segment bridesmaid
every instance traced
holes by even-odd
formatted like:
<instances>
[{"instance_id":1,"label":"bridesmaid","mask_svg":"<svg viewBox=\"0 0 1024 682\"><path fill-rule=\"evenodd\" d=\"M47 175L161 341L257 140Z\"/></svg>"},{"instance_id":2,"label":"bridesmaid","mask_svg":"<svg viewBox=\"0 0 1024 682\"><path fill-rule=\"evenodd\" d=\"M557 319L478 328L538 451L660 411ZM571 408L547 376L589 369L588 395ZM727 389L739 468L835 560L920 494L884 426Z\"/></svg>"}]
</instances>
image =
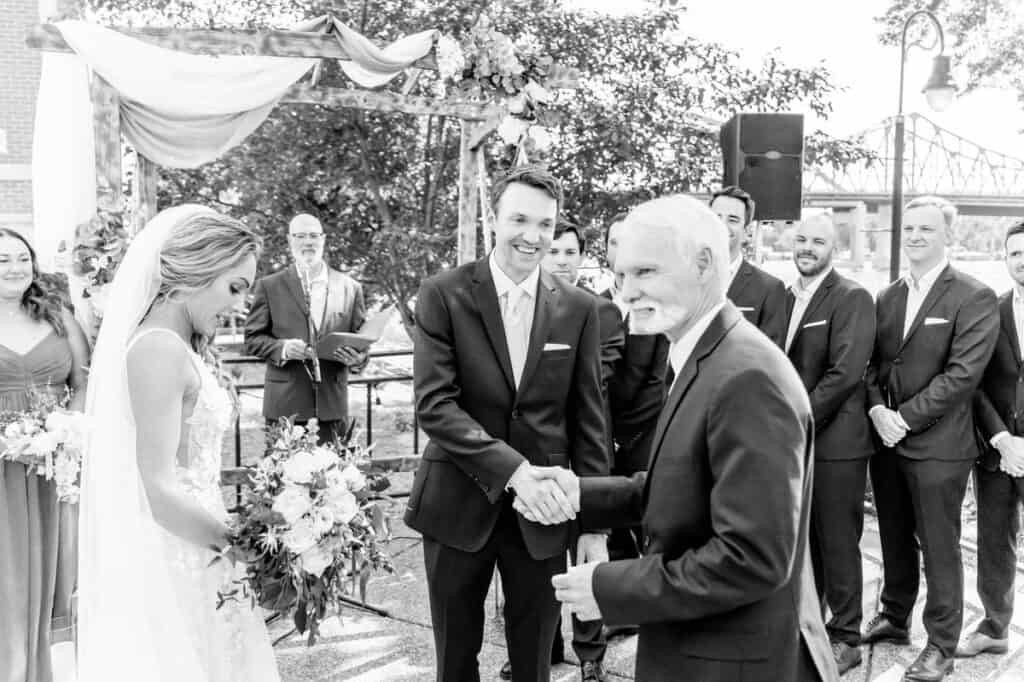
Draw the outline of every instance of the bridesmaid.
<instances>
[{"instance_id":1,"label":"bridesmaid","mask_svg":"<svg viewBox=\"0 0 1024 682\"><path fill-rule=\"evenodd\" d=\"M28 473L21 463L0 461L0 651L0 682L52 682L50 644L71 639L71 596L75 581L75 507L58 503L54 483ZM59 294L42 283L35 253L26 239L14 230L0 228L0 411L21 411L29 407L30 392L48 392L61 396L68 387L72 392L71 409L80 410L84 408L88 341Z\"/></svg>"}]
</instances>

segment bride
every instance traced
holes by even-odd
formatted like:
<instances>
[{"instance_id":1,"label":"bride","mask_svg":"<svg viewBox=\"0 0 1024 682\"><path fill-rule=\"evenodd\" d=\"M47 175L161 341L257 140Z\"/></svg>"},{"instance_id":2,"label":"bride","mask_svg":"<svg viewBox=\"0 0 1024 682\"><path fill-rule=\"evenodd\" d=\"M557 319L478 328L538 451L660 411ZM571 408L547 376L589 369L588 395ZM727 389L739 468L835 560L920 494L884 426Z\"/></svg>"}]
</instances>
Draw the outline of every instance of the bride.
<instances>
[{"instance_id":1,"label":"bride","mask_svg":"<svg viewBox=\"0 0 1024 682\"><path fill-rule=\"evenodd\" d=\"M215 331L217 315L238 306L254 281L260 239L241 223L199 205L184 205L160 212L132 242L114 280L93 357L86 406L93 428L84 461L81 490L79 606L79 681L84 682L138 681L153 682L277 682L279 678L269 638L260 615L247 601L218 604L217 593L244 569L225 560L209 565L228 538L227 514L219 485L222 435L232 420L232 403L202 359L206 342Z\"/></svg>"}]
</instances>

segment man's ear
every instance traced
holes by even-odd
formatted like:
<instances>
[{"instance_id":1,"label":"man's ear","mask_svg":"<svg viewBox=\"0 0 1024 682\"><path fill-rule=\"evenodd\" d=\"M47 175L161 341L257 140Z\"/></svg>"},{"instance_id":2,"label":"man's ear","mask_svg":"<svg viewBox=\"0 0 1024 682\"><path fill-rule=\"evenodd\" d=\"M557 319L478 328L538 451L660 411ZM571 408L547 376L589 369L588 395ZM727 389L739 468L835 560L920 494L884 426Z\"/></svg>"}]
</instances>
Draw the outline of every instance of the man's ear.
<instances>
[{"instance_id":1,"label":"man's ear","mask_svg":"<svg viewBox=\"0 0 1024 682\"><path fill-rule=\"evenodd\" d=\"M694 261L696 265L699 277L702 282L707 280L710 276L714 262L713 255L710 248L703 246L696 249Z\"/></svg>"}]
</instances>

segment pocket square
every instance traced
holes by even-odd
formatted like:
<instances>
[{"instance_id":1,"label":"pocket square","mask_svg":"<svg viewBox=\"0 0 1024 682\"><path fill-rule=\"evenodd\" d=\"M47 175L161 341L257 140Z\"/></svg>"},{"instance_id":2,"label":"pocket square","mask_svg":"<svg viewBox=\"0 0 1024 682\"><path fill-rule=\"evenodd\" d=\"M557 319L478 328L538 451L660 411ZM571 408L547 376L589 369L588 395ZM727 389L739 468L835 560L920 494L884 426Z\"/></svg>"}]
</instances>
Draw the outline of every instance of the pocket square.
<instances>
[{"instance_id":1,"label":"pocket square","mask_svg":"<svg viewBox=\"0 0 1024 682\"><path fill-rule=\"evenodd\" d=\"M804 329L822 326L827 324L827 320L822 320L813 322L803 325Z\"/></svg>"},{"instance_id":2,"label":"pocket square","mask_svg":"<svg viewBox=\"0 0 1024 682\"><path fill-rule=\"evenodd\" d=\"M924 321L924 325L927 326L943 324L948 324L949 322L946 318L930 317L926 317Z\"/></svg>"},{"instance_id":3,"label":"pocket square","mask_svg":"<svg viewBox=\"0 0 1024 682\"><path fill-rule=\"evenodd\" d=\"M558 343L546 343L542 350L543 352L552 351L567 350L572 349L570 345Z\"/></svg>"},{"instance_id":4,"label":"pocket square","mask_svg":"<svg viewBox=\"0 0 1024 682\"><path fill-rule=\"evenodd\" d=\"M755 308L754 307L746 306L737 306L737 309L742 312L754 312Z\"/></svg>"}]
</instances>

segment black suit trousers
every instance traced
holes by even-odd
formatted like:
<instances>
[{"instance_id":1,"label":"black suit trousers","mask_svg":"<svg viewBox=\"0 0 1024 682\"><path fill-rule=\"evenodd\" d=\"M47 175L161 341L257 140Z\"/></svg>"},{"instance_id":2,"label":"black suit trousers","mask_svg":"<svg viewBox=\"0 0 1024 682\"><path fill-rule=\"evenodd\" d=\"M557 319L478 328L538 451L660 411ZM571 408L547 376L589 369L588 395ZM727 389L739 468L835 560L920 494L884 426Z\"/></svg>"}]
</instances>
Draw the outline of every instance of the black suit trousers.
<instances>
[{"instance_id":1,"label":"black suit trousers","mask_svg":"<svg viewBox=\"0 0 1024 682\"><path fill-rule=\"evenodd\" d=\"M814 477L809 544L816 586L823 610L827 607L832 616L825 624L831 641L841 641L853 646L859 646L862 615L862 570L859 544L863 530L864 512L864 496L868 465L868 458L848 460L816 460L814 464Z\"/></svg>"},{"instance_id":2,"label":"black suit trousers","mask_svg":"<svg viewBox=\"0 0 1024 682\"><path fill-rule=\"evenodd\" d=\"M551 584L551 577L565 571L565 554L542 560L532 559L526 547L510 499L507 495L497 525L484 547L479 552L465 552L442 544L428 537L423 537L426 574L437 657L437 682L480 682L478 655L482 644L486 598L495 568L500 572L505 604L504 611L506 641L515 682L547 682L550 678L550 655L560 609Z\"/></svg>"},{"instance_id":3,"label":"black suit trousers","mask_svg":"<svg viewBox=\"0 0 1024 682\"><path fill-rule=\"evenodd\" d=\"M946 656L953 656L961 632L963 616L963 571L960 547L961 527L961 507L973 462L969 460L954 461L913 459L900 456L890 449L882 448L871 460L870 469L877 510L884 565L884 586L881 597L882 612L897 624L908 624L918 594L922 554L928 588L923 619L929 642L936 645Z\"/></svg>"},{"instance_id":4,"label":"black suit trousers","mask_svg":"<svg viewBox=\"0 0 1024 682\"><path fill-rule=\"evenodd\" d=\"M975 486L978 514L978 565L977 588L985 613L985 618L977 629L988 636L1001 639L1006 638L1013 611L1014 585L1017 550L1017 538L1020 527L1020 505L1024 497L1024 478L1015 478L1001 471L990 471L980 466L975 466Z\"/></svg>"}]
</instances>

